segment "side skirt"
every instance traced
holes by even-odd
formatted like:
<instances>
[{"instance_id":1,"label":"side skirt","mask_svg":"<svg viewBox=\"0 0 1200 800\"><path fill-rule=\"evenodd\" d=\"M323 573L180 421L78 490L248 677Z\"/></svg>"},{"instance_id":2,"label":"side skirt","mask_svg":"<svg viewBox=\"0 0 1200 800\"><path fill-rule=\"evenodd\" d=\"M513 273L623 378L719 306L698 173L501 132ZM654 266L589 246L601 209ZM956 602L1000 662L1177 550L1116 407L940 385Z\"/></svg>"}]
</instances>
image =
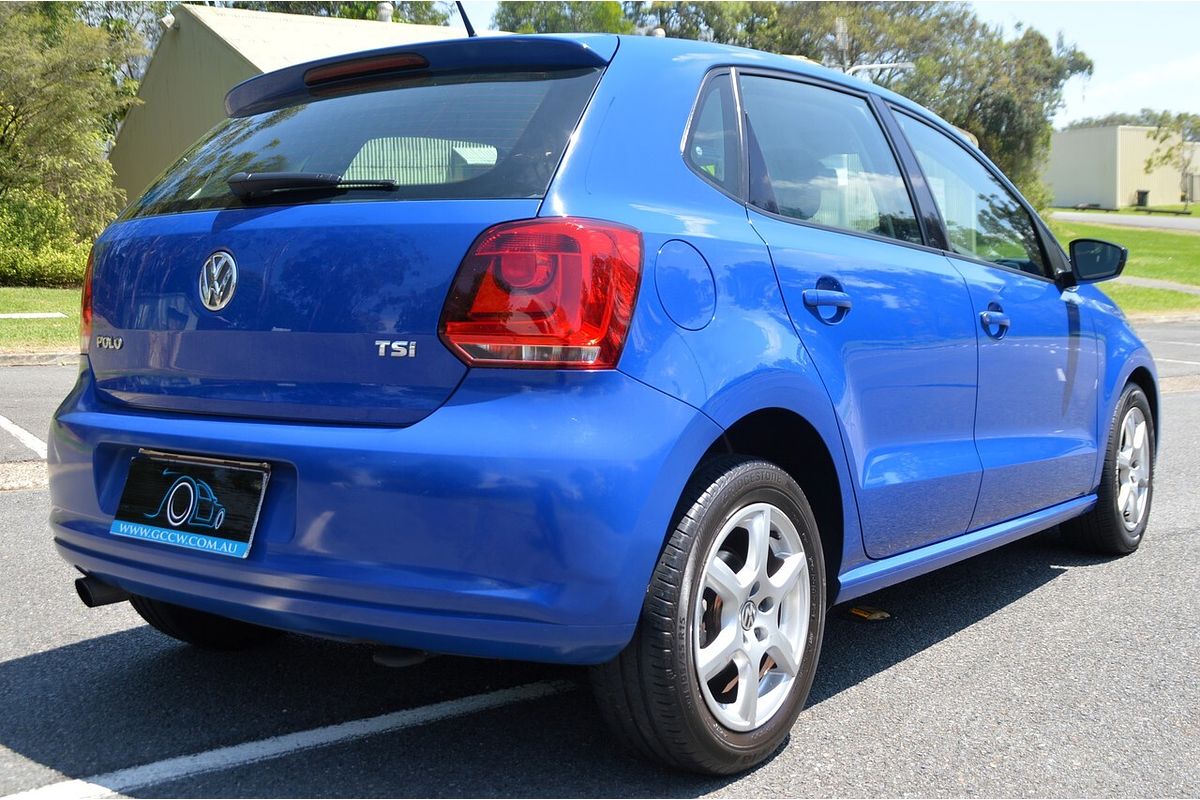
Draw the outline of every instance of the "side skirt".
<instances>
[{"instance_id":1,"label":"side skirt","mask_svg":"<svg viewBox=\"0 0 1200 800\"><path fill-rule=\"evenodd\" d=\"M870 562L854 568L840 576L840 589L835 602L841 603L949 565L1051 527L1087 512L1096 504L1096 496L1092 494L1062 503L1020 518L1010 520L887 558Z\"/></svg>"}]
</instances>

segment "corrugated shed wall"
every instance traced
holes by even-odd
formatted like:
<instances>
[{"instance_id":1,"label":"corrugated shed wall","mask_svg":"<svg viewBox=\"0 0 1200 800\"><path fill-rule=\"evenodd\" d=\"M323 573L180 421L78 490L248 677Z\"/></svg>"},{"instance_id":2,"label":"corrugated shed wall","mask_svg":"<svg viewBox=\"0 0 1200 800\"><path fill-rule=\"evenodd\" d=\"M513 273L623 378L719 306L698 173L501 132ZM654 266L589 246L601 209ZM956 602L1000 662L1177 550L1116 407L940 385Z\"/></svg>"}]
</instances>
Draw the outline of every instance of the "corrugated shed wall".
<instances>
[{"instance_id":1,"label":"corrugated shed wall","mask_svg":"<svg viewBox=\"0 0 1200 800\"><path fill-rule=\"evenodd\" d=\"M259 70L187 12L186 7L176 7L175 14L177 27L165 32L138 90L142 104L132 109L124 121L109 158L116 172L116 185L125 190L128 200L136 199L162 171L167 168L202 135L224 118L224 94L236 83L259 74Z\"/></svg>"},{"instance_id":2,"label":"corrugated shed wall","mask_svg":"<svg viewBox=\"0 0 1200 800\"><path fill-rule=\"evenodd\" d=\"M1043 177L1052 190L1052 205L1067 207L1082 204L1095 204L1105 208L1116 208L1121 202L1118 193L1118 168L1117 127L1104 127L1061 131L1053 133L1049 161Z\"/></svg>"}]
</instances>

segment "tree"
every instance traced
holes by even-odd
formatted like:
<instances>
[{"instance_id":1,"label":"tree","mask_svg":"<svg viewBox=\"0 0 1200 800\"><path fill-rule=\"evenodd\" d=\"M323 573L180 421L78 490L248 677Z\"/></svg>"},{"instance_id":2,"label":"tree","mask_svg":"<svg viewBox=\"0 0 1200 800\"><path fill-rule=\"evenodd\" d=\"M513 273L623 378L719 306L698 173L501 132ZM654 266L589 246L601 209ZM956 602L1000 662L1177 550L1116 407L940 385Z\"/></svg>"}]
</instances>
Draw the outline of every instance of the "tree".
<instances>
[{"instance_id":1,"label":"tree","mask_svg":"<svg viewBox=\"0 0 1200 800\"><path fill-rule=\"evenodd\" d=\"M76 237L91 238L107 224L123 202L122 192L112 186L112 169L105 157L109 122L133 101L113 80L113 66L127 62L131 52L122 41L87 25L55 4L0 3L0 101L0 204L17 196L43 195L58 199L68 211Z\"/></svg>"},{"instance_id":2,"label":"tree","mask_svg":"<svg viewBox=\"0 0 1200 800\"><path fill-rule=\"evenodd\" d=\"M892 88L935 111L951 123L976 135L980 146L1036 206L1045 206L1050 197L1040 177L1049 149L1053 115L1061 107L1063 86L1072 75L1091 75L1092 63L1085 55L1059 38L1054 46L1036 30L1025 29L1017 39L1007 41L994 29L982 25L966 49L958 50L953 61L941 65L928 55L916 58L917 69L889 80Z\"/></svg>"},{"instance_id":3,"label":"tree","mask_svg":"<svg viewBox=\"0 0 1200 800\"><path fill-rule=\"evenodd\" d=\"M1064 129L1068 130L1125 125L1135 125L1140 126L1157 124L1157 112L1144 108L1140 113L1118 112L1112 113L1099 117L1090 117L1077 120L1066 125ZM1148 121L1152 116L1152 120Z\"/></svg>"},{"instance_id":4,"label":"tree","mask_svg":"<svg viewBox=\"0 0 1200 800\"><path fill-rule=\"evenodd\" d=\"M624 4L626 14L640 30L645 31L662 28L668 37L705 40L779 52L777 37L777 22L781 4L772 2L656 2L628 2Z\"/></svg>"},{"instance_id":5,"label":"tree","mask_svg":"<svg viewBox=\"0 0 1200 800\"><path fill-rule=\"evenodd\" d=\"M127 110L132 106L151 55L162 33L159 20L168 13L171 3L163 0L89 0L78 4L76 16L86 24L105 32L123 58L106 66L116 92L128 101L117 106L106 120L105 131L110 138L115 136Z\"/></svg>"},{"instance_id":6,"label":"tree","mask_svg":"<svg viewBox=\"0 0 1200 800\"><path fill-rule=\"evenodd\" d=\"M1065 126L1066 129L1075 129L1124 125L1156 127L1171 123L1173 112L1144 108L1136 113L1120 112L1112 113L1099 117L1090 117L1074 121ZM1179 133L1189 141L1200 141L1200 115L1190 114L1179 114L1181 127Z\"/></svg>"},{"instance_id":7,"label":"tree","mask_svg":"<svg viewBox=\"0 0 1200 800\"><path fill-rule=\"evenodd\" d=\"M375 20L377 13L377 4L368 0L251 0L235 0L229 1L215 0L207 4L227 6L251 10L304 15L336 17L354 19ZM444 3L415 0L394 0L394 11L391 22L402 22L415 24L446 25L449 20L449 12Z\"/></svg>"},{"instance_id":8,"label":"tree","mask_svg":"<svg viewBox=\"0 0 1200 800\"><path fill-rule=\"evenodd\" d=\"M519 0L502 0L497 5L492 21L493 26L501 30L517 33L607 32L614 33L632 33L635 29L633 22L626 17L619 2L527 2Z\"/></svg>"}]
</instances>

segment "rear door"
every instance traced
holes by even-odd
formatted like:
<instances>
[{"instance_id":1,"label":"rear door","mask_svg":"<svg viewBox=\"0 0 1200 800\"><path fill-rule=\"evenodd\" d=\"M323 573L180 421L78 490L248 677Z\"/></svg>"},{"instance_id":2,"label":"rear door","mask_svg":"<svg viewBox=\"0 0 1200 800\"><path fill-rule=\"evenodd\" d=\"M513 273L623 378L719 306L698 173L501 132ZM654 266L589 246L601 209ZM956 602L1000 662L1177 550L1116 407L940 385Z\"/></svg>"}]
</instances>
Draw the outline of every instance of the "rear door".
<instances>
[{"instance_id":1,"label":"rear door","mask_svg":"<svg viewBox=\"0 0 1200 800\"><path fill-rule=\"evenodd\" d=\"M984 470L979 499L970 527L977 529L1078 497L1091 491L1097 456L1097 405L1098 357L1096 340L1075 290L1062 290L1055 284L1048 254L1029 211L992 171L963 146L932 126L900 112L897 119L918 160L946 226L952 262L969 284L979 338L979 386L976 439Z\"/></svg>"},{"instance_id":2,"label":"rear door","mask_svg":"<svg viewBox=\"0 0 1200 800\"><path fill-rule=\"evenodd\" d=\"M333 86L301 94L224 122L165 174L96 244L94 267L94 342L89 355L101 398L139 408L263 418L403 425L417 421L444 403L466 373L463 364L438 340L438 319L457 269L475 238L495 223L534 217L602 70L593 51L561 52L556 65L531 70L521 65L483 70L462 68L391 75L369 63L361 81L343 70ZM340 188L280 188L247 197L233 192L227 179L236 173L336 176L360 185ZM525 55L533 59L541 45L525 41ZM487 47L460 47L475 58ZM268 90L284 79L264 75Z\"/></svg>"},{"instance_id":3,"label":"rear door","mask_svg":"<svg viewBox=\"0 0 1200 800\"><path fill-rule=\"evenodd\" d=\"M976 340L970 299L962 277L937 250L925 247L913 206L895 156L866 97L814 84L767 75L742 74L740 82L747 122L750 176L751 221L769 247L790 316L834 403L851 463L866 549L871 557L882 558L965 532L974 507L982 471L972 438L976 399Z\"/></svg>"}]
</instances>

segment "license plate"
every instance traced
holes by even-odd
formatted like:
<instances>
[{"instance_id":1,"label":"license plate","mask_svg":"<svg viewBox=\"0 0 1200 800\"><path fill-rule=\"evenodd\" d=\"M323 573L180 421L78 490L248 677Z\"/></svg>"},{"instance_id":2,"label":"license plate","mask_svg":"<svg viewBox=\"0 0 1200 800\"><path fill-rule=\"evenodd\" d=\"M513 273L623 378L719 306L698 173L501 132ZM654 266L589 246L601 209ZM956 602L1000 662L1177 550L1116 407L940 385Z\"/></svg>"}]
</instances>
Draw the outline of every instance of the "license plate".
<instances>
[{"instance_id":1,"label":"license plate","mask_svg":"<svg viewBox=\"0 0 1200 800\"><path fill-rule=\"evenodd\" d=\"M116 515L109 532L114 535L236 558L245 558L249 553L270 473L269 465L262 463L246 463L145 451L141 451L132 461Z\"/></svg>"}]
</instances>

